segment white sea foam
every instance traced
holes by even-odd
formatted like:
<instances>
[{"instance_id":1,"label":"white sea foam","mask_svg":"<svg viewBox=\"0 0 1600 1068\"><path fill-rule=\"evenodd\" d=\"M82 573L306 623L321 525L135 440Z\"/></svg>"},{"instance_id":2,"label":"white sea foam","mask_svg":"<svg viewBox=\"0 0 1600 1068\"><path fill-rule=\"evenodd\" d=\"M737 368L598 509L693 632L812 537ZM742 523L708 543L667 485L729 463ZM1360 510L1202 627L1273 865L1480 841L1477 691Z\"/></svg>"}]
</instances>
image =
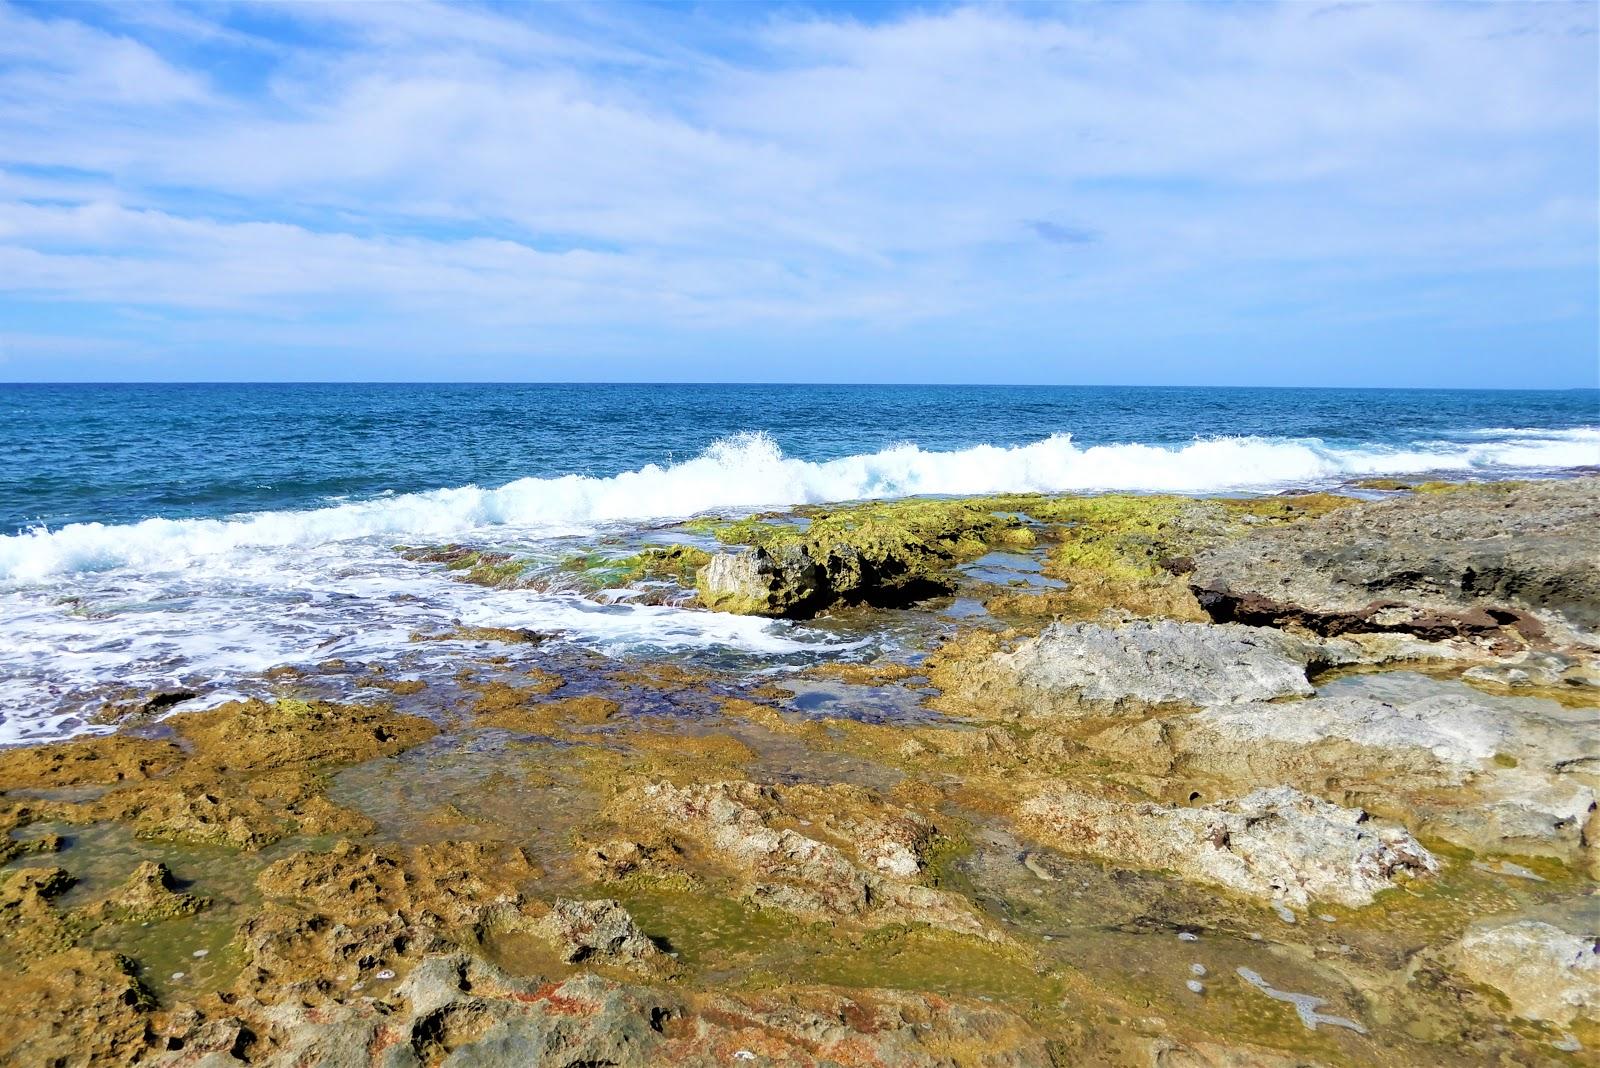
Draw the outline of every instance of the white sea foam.
<instances>
[{"instance_id":1,"label":"white sea foam","mask_svg":"<svg viewBox=\"0 0 1600 1068\"><path fill-rule=\"evenodd\" d=\"M606 478L575 476L521 479L497 488L462 487L391 496L300 511L263 512L227 519L149 519L129 525L79 524L0 537L0 583L27 583L78 572L125 568L145 573L181 570L198 561L251 549L306 547L362 538L447 539L485 528L514 527L545 531L612 521L673 518L718 508L755 509L854 499L1017 491L1113 490L1192 493L1269 490L1363 476L1424 472L1509 473L1600 464L1600 427L1561 431L1508 430L1493 437L1474 435L1474 440L1420 442L1405 446L1332 447L1315 439L1211 438L1176 447L1130 444L1079 447L1067 434L1012 448L983 445L952 452L927 451L909 443L820 463L785 457L765 433L744 434L719 441L697 458L669 466L652 465Z\"/></svg>"},{"instance_id":2,"label":"white sea foam","mask_svg":"<svg viewBox=\"0 0 1600 1068\"><path fill-rule=\"evenodd\" d=\"M721 509L744 510L853 499L1011 491L1119 490L1184 492L1261 491L1334 482L1351 477L1432 471L1493 475L1600 464L1600 427L1560 432L1515 430L1392 447L1339 448L1310 439L1215 438L1172 448L1134 444L1080 447L1064 434L1026 445L931 452L909 444L820 463L785 457L766 434L742 435L719 442L695 459L608 477L525 478L497 488L465 487L224 519L152 519L129 525L80 524L0 538L0 744L36 741L99 730L91 718L110 689L197 689L202 695L183 709L241 693L269 693L268 668L334 659L451 676L463 651L446 642L413 642L413 634L445 632L459 623L560 631L564 641L614 654L641 652L700 653L753 666L809 660L850 646L833 633L781 622L626 602L606 604L551 593L488 590L454 581L435 566L407 562L391 550L395 542L455 541L512 546L553 560L598 530Z\"/></svg>"}]
</instances>

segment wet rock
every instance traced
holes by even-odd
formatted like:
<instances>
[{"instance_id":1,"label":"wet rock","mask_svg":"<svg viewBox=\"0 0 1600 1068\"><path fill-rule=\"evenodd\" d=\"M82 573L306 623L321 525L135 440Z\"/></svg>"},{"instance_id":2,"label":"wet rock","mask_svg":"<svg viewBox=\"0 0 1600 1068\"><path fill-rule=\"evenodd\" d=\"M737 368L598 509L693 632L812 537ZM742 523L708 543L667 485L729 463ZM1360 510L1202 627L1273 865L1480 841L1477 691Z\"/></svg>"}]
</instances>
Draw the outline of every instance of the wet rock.
<instances>
[{"instance_id":1,"label":"wet rock","mask_svg":"<svg viewBox=\"0 0 1600 1068\"><path fill-rule=\"evenodd\" d=\"M1050 787L1021 806L1022 823L1046 842L1061 849L1150 870L1170 870L1187 879L1218 886L1262 900L1304 909L1314 900L1358 907L1370 904L1374 895L1402 878L1424 876L1437 870L1437 861L1404 830L1372 826L1362 811L1338 807L1285 786L1258 790L1243 797L1194 808L1109 800Z\"/></svg>"},{"instance_id":2,"label":"wet rock","mask_svg":"<svg viewBox=\"0 0 1600 1068\"><path fill-rule=\"evenodd\" d=\"M210 900L176 889L170 870L162 863L148 860L139 864L121 888L107 898L89 907L87 913L97 920L136 923L157 922L194 914L206 908Z\"/></svg>"},{"instance_id":3,"label":"wet rock","mask_svg":"<svg viewBox=\"0 0 1600 1068\"><path fill-rule=\"evenodd\" d=\"M1190 581L1202 605L1215 620L1265 624L1298 624L1323 634L1375 631L1407 632L1432 639L1468 635L1574 644L1600 630L1600 571L1592 563L1600 551L1600 478L1464 486L1343 509L1297 524L1257 531L1197 553Z\"/></svg>"},{"instance_id":4,"label":"wet rock","mask_svg":"<svg viewBox=\"0 0 1600 1068\"><path fill-rule=\"evenodd\" d=\"M991 501L895 501L806 511L804 525L746 520L721 529L718 538L747 548L714 556L696 575L701 603L716 610L778 617L807 618L835 606L862 605L901 607L954 589L953 566L999 545L1032 545L1033 535L1018 517L997 514Z\"/></svg>"},{"instance_id":5,"label":"wet rock","mask_svg":"<svg viewBox=\"0 0 1600 1068\"><path fill-rule=\"evenodd\" d=\"M726 782L679 787L661 781L637 789L629 801L640 810L706 842L718 861L740 874L747 897L755 903L804 916L853 919L872 923L921 922L955 932L989 938L997 937L959 897L909 881L923 869L918 849L933 837L933 830L916 813L869 801L866 792L838 786L828 790L764 786L748 782ZM804 812L823 817L815 838L786 825ZM868 809L825 817L828 806L842 802L849 808ZM835 843L822 840L822 832L830 830ZM851 858L846 845L860 858Z\"/></svg>"},{"instance_id":6,"label":"wet rock","mask_svg":"<svg viewBox=\"0 0 1600 1068\"><path fill-rule=\"evenodd\" d=\"M57 1065L69 1068L136 1063L147 1050L154 999L137 979L135 962L117 954L76 948L31 963L20 971L9 968L0 977L0 1049L0 1063L11 1065Z\"/></svg>"},{"instance_id":7,"label":"wet rock","mask_svg":"<svg viewBox=\"0 0 1600 1068\"><path fill-rule=\"evenodd\" d=\"M804 617L813 615L828 603L831 593L815 563L801 546L790 546L773 553L759 546L731 553L717 553L697 574L696 584L701 603L710 610L740 614L779 617Z\"/></svg>"},{"instance_id":8,"label":"wet rock","mask_svg":"<svg viewBox=\"0 0 1600 1068\"><path fill-rule=\"evenodd\" d=\"M1359 693L1332 693L1297 702L1240 704L1114 726L1085 739L1084 745L1151 775L1209 779L1239 785L1270 781L1332 796L1353 791L1431 833L1476 850L1546 855L1575 863L1586 849L1585 822L1595 802L1593 765L1600 764L1600 736L1579 712L1557 717L1477 698L1417 676L1421 696L1385 701Z\"/></svg>"},{"instance_id":9,"label":"wet rock","mask_svg":"<svg viewBox=\"0 0 1600 1068\"><path fill-rule=\"evenodd\" d=\"M1593 659L1548 652L1528 651L1514 658L1473 667L1463 673L1462 679L1488 687L1513 690L1570 688L1579 691L1600 687L1600 668Z\"/></svg>"},{"instance_id":10,"label":"wet rock","mask_svg":"<svg viewBox=\"0 0 1600 1068\"><path fill-rule=\"evenodd\" d=\"M1516 1015L1565 1025L1580 1016L1591 1020L1600 1018L1600 949L1594 934L1577 935L1554 925L1534 920L1523 920L1481 927L1464 936L1457 947L1460 968L1469 978L1504 993Z\"/></svg>"},{"instance_id":11,"label":"wet rock","mask_svg":"<svg viewBox=\"0 0 1600 1068\"><path fill-rule=\"evenodd\" d=\"M553 942L566 963L593 963L635 965L648 965L663 956L655 943L640 931L629 913L615 900L584 901L557 899L548 914L534 924L533 929Z\"/></svg>"},{"instance_id":12,"label":"wet rock","mask_svg":"<svg viewBox=\"0 0 1600 1068\"><path fill-rule=\"evenodd\" d=\"M1026 715L1070 715L1159 706L1229 704L1312 694L1307 668L1324 657L1322 645L1275 630L1234 625L1221 626L1161 620L1110 625L1094 623L1056 623L1009 653L1001 652L971 664L958 674L947 671L940 682L953 683L970 705Z\"/></svg>"}]
</instances>

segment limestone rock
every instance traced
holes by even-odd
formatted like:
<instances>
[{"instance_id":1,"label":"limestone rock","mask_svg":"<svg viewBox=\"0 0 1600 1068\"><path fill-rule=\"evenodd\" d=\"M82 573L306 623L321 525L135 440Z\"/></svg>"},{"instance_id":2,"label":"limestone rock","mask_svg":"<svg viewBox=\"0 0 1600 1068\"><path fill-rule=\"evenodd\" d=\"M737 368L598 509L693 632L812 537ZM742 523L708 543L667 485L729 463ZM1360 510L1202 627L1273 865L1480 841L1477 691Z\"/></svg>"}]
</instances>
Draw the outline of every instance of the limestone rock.
<instances>
[{"instance_id":1,"label":"limestone rock","mask_svg":"<svg viewBox=\"0 0 1600 1068\"><path fill-rule=\"evenodd\" d=\"M1220 886L1248 896L1303 909L1315 899L1357 908L1371 903L1374 895L1404 876L1424 876L1437 870L1437 861L1404 830L1374 827L1362 811L1338 807L1285 786L1258 790L1243 797L1195 808L1121 802L1050 788L1021 805L1022 821L1045 841L1064 850L1146 869L1174 871L1184 878Z\"/></svg>"},{"instance_id":2,"label":"limestone rock","mask_svg":"<svg viewBox=\"0 0 1600 1068\"><path fill-rule=\"evenodd\" d=\"M161 862L147 860L141 863L117 892L86 910L93 918L122 922L155 922L193 914L206 908L210 901L175 888L171 871Z\"/></svg>"},{"instance_id":3,"label":"limestone rock","mask_svg":"<svg viewBox=\"0 0 1600 1068\"><path fill-rule=\"evenodd\" d=\"M647 964L661 956L660 950L636 925L630 914L616 900L599 900L585 901L557 899L548 913L533 925L533 929L551 940L567 963L606 963L630 965Z\"/></svg>"},{"instance_id":4,"label":"limestone rock","mask_svg":"<svg viewBox=\"0 0 1600 1068\"><path fill-rule=\"evenodd\" d=\"M1261 529L1196 554L1190 586L1214 620L1302 625L1323 634L1380 631L1406 632L1435 639L1461 635L1547 637L1569 645L1600 630L1600 510L1600 478L1457 486L1447 492L1423 493L1334 511L1298 524Z\"/></svg>"},{"instance_id":5,"label":"limestone rock","mask_svg":"<svg viewBox=\"0 0 1600 1068\"><path fill-rule=\"evenodd\" d=\"M1296 702L1239 704L1113 726L1086 739L1084 745L1152 776L1213 779L1242 786L1265 781L1288 784L1309 792L1335 795L1351 791L1427 832L1479 851L1546 855L1575 863L1586 849L1585 823L1595 805L1596 767L1600 767L1600 739L1593 716L1580 710L1559 710L1560 716L1474 694L1468 688L1414 676L1414 686L1398 680L1371 688L1392 697L1390 701L1347 689Z\"/></svg>"},{"instance_id":6,"label":"limestone rock","mask_svg":"<svg viewBox=\"0 0 1600 1068\"><path fill-rule=\"evenodd\" d=\"M1494 926L1481 927L1468 933L1457 946L1461 970L1473 980L1501 991L1510 1002L1514 1013L1525 1018L1567 1024L1580 1016L1590 1019L1600 1018L1600 948L1594 935L1580 936L1548 923L1526 919Z\"/></svg>"},{"instance_id":7,"label":"limestone rock","mask_svg":"<svg viewBox=\"0 0 1600 1068\"><path fill-rule=\"evenodd\" d=\"M1056 623L1009 653L997 653L971 669L961 684L974 703L1024 714L1071 715L1149 707L1226 704L1310 695L1314 691L1307 679L1308 666L1322 658L1321 645L1275 630L1234 625L1223 626L1162 620L1109 625L1097 623Z\"/></svg>"},{"instance_id":8,"label":"limestone rock","mask_svg":"<svg viewBox=\"0 0 1600 1068\"><path fill-rule=\"evenodd\" d=\"M809 809L804 787L787 790L745 782L726 782L677 787L665 782L646 785L632 796L631 803L669 827L701 839L719 862L737 872L746 886L746 896L755 903L804 916L857 920L870 923L923 922L957 932L995 940L999 937L956 896L910 881L922 871L920 851L934 832L916 813L869 801L864 792L834 787L835 797L810 797L820 811ZM850 842L850 849L785 826L805 810L819 817L839 843ZM861 811L830 817L825 806L842 798Z\"/></svg>"}]
</instances>

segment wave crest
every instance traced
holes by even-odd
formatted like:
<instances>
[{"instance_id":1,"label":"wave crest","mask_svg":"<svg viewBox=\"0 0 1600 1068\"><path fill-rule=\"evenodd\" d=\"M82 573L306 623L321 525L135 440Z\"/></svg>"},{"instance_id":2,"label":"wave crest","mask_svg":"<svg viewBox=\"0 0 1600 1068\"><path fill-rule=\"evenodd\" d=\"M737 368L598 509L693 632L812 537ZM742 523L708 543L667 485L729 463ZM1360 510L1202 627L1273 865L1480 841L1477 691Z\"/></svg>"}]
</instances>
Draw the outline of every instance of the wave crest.
<instances>
[{"instance_id":1,"label":"wave crest","mask_svg":"<svg viewBox=\"0 0 1600 1068\"><path fill-rule=\"evenodd\" d=\"M491 490L470 486L391 496L301 511L262 512L228 519L149 519L129 525L79 524L0 537L0 582L27 583L69 573L127 567L150 573L181 569L194 561L246 550L312 546L370 537L446 539L487 527L551 529L618 521L671 519L715 509L760 509L871 498L1011 492L1123 491L1193 493L1270 490L1329 483L1353 477L1436 472L1507 474L1600 464L1600 430L1475 432L1469 441L1416 442L1408 446L1335 447L1314 439L1218 437L1178 446L1123 444L1080 447L1065 433L1021 446L982 445L936 453L906 442L874 453L817 462L786 457L768 433L744 433L721 439L691 460L665 466L655 464L609 477L523 478Z\"/></svg>"}]
</instances>

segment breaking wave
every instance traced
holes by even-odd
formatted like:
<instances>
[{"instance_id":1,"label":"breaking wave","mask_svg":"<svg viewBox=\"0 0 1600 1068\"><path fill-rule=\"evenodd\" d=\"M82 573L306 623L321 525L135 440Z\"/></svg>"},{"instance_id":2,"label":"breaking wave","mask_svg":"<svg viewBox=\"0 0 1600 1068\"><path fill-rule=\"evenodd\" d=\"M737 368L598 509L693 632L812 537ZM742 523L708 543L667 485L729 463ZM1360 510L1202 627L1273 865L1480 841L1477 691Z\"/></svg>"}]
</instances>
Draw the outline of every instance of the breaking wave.
<instances>
[{"instance_id":1,"label":"breaking wave","mask_svg":"<svg viewBox=\"0 0 1600 1068\"><path fill-rule=\"evenodd\" d=\"M1218 437L1172 447L1138 444L1080 446L1067 434L1012 447L981 445L956 451L926 451L911 443L823 462L786 457L767 433L746 433L720 440L695 459L667 466L653 465L605 478L577 476L520 479L496 488L449 488L305 510L254 513L227 519L149 519L128 525L78 524L0 537L0 582L26 583L78 572L128 568L160 574L242 550L305 547L363 538L440 539L493 527L541 529L680 517L715 509L758 509L871 498L1011 492L1110 491L1200 493L1271 490L1331 483L1354 477L1430 472L1500 476L1600 464L1600 426L1559 431L1501 428L1464 434L1465 440L1340 447L1311 438Z\"/></svg>"}]
</instances>

